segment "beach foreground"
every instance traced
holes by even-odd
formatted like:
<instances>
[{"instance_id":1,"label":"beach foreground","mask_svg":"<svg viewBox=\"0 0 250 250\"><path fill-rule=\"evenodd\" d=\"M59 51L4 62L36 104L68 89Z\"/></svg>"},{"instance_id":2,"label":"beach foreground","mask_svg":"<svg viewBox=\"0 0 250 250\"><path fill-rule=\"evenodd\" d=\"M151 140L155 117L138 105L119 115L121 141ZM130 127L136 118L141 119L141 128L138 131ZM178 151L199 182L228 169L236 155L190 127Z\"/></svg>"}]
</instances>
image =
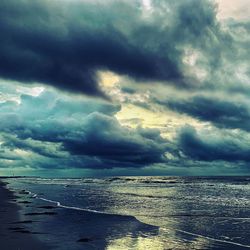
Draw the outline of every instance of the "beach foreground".
<instances>
[{"instance_id":1,"label":"beach foreground","mask_svg":"<svg viewBox=\"0 0 250 250\"><path fill-rule=\"evenodd\" d=\"M137 241L145 241L144 246L151 245L151 238L158 234L159 227L149 225L142 223L132 216L127 216L89 211L72 207L59 206L57 202L53 202L38 198L28 191L23 189L15 189L15 194L7 189L5 184L1 181L1 205L2 209L1 224L1 233L0 240L5 244L1 246L1 250L12 250L16 249L21 250L38 249L79 250L83 249L87 250L96 249L127 249L128 246L133 249ZM14 179L8 181L12 182Z\"/></svg>"},{"instance_id":2,"label":"beach foreground","mask_svg":"<svg viewBox=\"0 0 250 250\"><path fill-rule=\"evenodd\" d=\"M249 203L250 191L250 179L241 177L200 178L195 177L115 177L113 178L87 179L72 179L16 178L4 179L8 184L1 183L0 189L1 207L1 229L0 234L1 250L26 249L90 250L94 249L119 250L133 249L138 250L166 250L170 249L181 250L231 250L250 249L249 235L250 225Z\"/></svg>"},{"instance_id":3,"label":"beach foreground","mask_svg":"<svg viewBox=\"0 0 250 250\"><path fill-rule=\"evenodd\" d=\"M37 239L33 233L25 228L25 222L21 223L18 212L20 208L16 203L16 196L10 191L6 188L6 184L1 181L0 184L0 237L1 247L0 245L1 250L32 250L36 249L37 250L50 249L49 246L43 243Z\"/></svg>"}]
</instances>

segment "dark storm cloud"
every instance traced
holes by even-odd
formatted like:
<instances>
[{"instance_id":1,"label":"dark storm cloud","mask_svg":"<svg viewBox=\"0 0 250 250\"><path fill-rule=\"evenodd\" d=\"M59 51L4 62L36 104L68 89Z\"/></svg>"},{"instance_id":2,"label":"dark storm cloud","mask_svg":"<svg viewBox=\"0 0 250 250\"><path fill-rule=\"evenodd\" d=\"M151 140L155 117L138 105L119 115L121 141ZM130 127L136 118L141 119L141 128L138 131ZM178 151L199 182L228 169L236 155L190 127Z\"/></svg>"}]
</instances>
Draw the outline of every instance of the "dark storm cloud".
<instances>
[{"instance_id":1,"label":"dark storm cloud","mask_svg":"<svg viewBox=\"0 0 250 250\"><path fill-rule=\"evenodd\" d=\"M71 166L77 167L98 168L127 167L141 167L150 164L161 162L166 162L164 155L169 146L167 141L162 138L159 131L155 129L142 129L144 128L131 129L121 126L113 114L119 111L119 107L105 102L98 102L95 100L72 100L72 98L63 96L59 97L55 93L45 91L38 97L34 97L26 95L22 95L20 104L13 102L7 102L3 103L0 115L0 127L2 134L2 147L9 150L19 149L32 152L46 158L50 158L59 163L64 160L63 166L65 166L65 162L70 162ZM48 160L44 160L44 167L46 167ZM40 159L39 165L43 166ZM35 157L34 163L35 165L37 160Z\"/></svg>"},{"instance_id":2,"label":"dark storm cloud","mask_svg":"<svg viewBox=\"0 0 250 250\"><path fill-rule=\"evenodd\" d=\"M80 155L96 156L102 158L119 162L134 163L145 165L157 162L164 162L165 160L163 156L168 147L166 141L160 136L159 131L140 129L132 131L121 126L116 119L97 113L93 113L87 117L86 123L84 125L82 134L77 138L64 138L63 144L66 149L73 154Z\"/></svg>"},{"instance_id":3,"label":"dark storm cloud","mask_svg":"<svg viewBox=\"0 0 250 250\"><path fill-rule=\"evenodd\" d=\"M20 149L25 150L31 151L43 156L53 158L60 158L60 153L59 153L55 150L54 149L54 153L51 149L56 147L53 147L46 145L46 141L45 143L40 141L33 141L29 139L27 140L19 139L18 137L9 135L4 135L3 137L5 141L2 145L3 148L7 148L10 150ZM59 149L60 151L60 147L58 147L57 150Z\"/></svg>"},{"instance_id":4,"label":"dark storm cloud","mask_svg":"<svg viewBox=\"0 0 250 250\"><path fill-rule=\"evenodd\" d=\"M248 136L239 136L239 134L233 134L226 135L221 132L219 134L215 134L213 130L208 133L198 134L195 128L187 125L180 130L178 137L178 143L180 148L184 153L187 156L194 160L207 161L214 161L219 160L231 162L243 161L244 162L250 162L250 147L249 140Z\"/></svg>"},{"instance_id":5,"label":"dark storm cloud","mask_svg":"<svg viewBox=\"0 0 250 250\"><path fill-rule=\"evenodd\" d=\"M220 128L241 129L246 131L250 131L250 114L249 103L245 101L236 99L226 100L221 97L207 97L202 95L200 96L195 96L191 98L183 100L182 99L176 100L171 99L164 102L158 101L159 104L165 105L169 108L177 112L187 114L202 121L211 122L216 126Z\"/></svg>"},{"instance_id":6,"label":"dark storm cloud","mask_svg":"<svg viewBox=\"0 0 250 250\"><path fill-rule=\"evenodd\" d=\"M166 55L165 57L151 51L144 51L139 44L132 44L128 39L120 30L114 27L113 21L116 22L122 8L114 3L107 3L108 7L80 1L76 1L68 3L64 1L23 1L12 0L8 1L1 1L0 6L1 11L0 16L0 29L2 33L0 54L1 56L0 75L4 78L26 82L32 82L36 81L74 91L80 91L93 95L100 94L97 85L95 71L99 69L109 69L119 73L141 78L165 78L178 77L179 73L176 65ZM133 18L132 23L139 12L137 8L131 8L130 4L121 3L128 10L134 12L129 15ZM109 15L115 15L114 20Z\"/></svg>"},{"instance_id":7,"label":"dark storm cloud","mask_svg":"<svg viewBox=\"0 0 250 250\"><path fill-rule=\"evenodd\" d=\"M103 95L98 88L97 70L109 70L143 80L175 80L175 84L186 84L182 70L183 66L182 57L184 45L191 45L196 48L202 48L209 55L212 50L216 50L219 56L220 40L224 43L228 40L221 31L216 19L215 5L210 1L189 0L185 1L152 1L152 9L146 14L141 1L75 1L3 0L0 4L0 29L2 34L0 44L0 77L23 82L40 82L72 91L81 92L92 95ZM220 62L217 57L216 62Z\"/></svg>"},{"instance_id":8,"label":"dark storm cloud","mask_svg":"<svg viewBox=\"0 0 250 250\"><path fill-rule=\"evenodd\" d=\"M250 129L249 88L249 24L231 20L220 25L216 17L216 6L213 0L157 0L151 1L151 8L147 10L139 0L106 0L76 0L72 1L54 0L1 0L0 5L0 78L11 80L0 86L0 166L25 166L45 168L89 168L142 167L156 164L181 166L193 164L197 161L212 165L222 161L239 166L239 162L249 163L250 139L248 135ZM104 96L99 83L98 70L107 70L123 75L115 86L106 89L107 96L113 89L118 101L121 97L121 105L112 104L99 99L84 98L66 93L46 90L39 96L28 95L27 84L24 92L18 90L21 82L26 84L37 82L53 86L68 91L95 96ZM140 128L133 129L121 125L115 116L121 110L122 105L135 105L166 116L166 124L158 124L156 119L154 126L161 127L161 132L168 136L169 140L162 138L159 130ZM178 124L179 114L171 121L172 112L165 113L165 107L179 113L186 114L200 121L210 122L207 133L188 126L181 130L176 139L173 135ZM148 124L135 117L119 121L132 126ZM138 82L158 82L162 83L154 86L137 85ZM15 101L17 96L21 95L19 105ZM244 95L244 99L239 98Z\"/></svg>"}]
</instances>

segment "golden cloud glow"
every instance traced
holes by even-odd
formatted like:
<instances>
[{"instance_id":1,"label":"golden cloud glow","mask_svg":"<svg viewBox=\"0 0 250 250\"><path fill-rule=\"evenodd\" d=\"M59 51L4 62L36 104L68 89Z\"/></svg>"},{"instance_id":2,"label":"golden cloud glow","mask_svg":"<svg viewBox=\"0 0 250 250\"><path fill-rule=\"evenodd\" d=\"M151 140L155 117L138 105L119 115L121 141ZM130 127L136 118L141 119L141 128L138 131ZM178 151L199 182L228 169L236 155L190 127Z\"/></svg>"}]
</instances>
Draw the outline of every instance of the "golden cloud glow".
<instances>
[{"instance_id":1,"label":"golden cloud glow","mask_svg":"<svg viewBox=\"0 0 250 250\"><path fill-rule=\"evenodd\" d=\"M119 77L118 75L109 71L99 71L98 73L99 81L100 79L99 84L99 85L104 88L111 87L112 87L118 83L120 78Z\"/></svg>"},{"instance_id":2,"label":"golden cloud glow","mask_svg":"<svg viewBox=\"0 0 250 250\"><path fill-rule=\"evenodd\" d=\"M249 20L250 16L250 9L249 0L217 0L218 6L218 16L217 14L218 19L222 19L233 18L240 20Z\"/></svg>"}]
</instances>

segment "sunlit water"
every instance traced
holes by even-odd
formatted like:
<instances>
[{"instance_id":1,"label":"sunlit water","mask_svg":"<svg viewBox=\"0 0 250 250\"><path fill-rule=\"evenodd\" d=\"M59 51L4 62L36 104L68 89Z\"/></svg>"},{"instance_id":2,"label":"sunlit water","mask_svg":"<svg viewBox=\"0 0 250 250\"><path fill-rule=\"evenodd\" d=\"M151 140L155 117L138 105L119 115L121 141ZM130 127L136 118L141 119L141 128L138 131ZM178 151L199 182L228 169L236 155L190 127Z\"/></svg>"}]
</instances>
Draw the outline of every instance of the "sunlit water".
<instances>
[{"instance_id":1,"label":"sunlit water","mask_svg":"<svg viewBox=\"0 0 250 250\"><path fill-rule=\"evenodd\" d=\"M66 212L60 217L51 219L46 226L61 233L53 233L49 240L56 242L62 238L70 243L73 236L81 234L87 222L82 219L84 211L74 209L80 208L92 211L106 213L102 214L94 213L93 218L99 218L87 224L90 228L89 234L98 234L96 246L94 241L84 247L71 243L71 249L181 249L250 249L250 178L244 177L218 177L214 178L188 177L121 177L117 178L89 179L55 179L25 178L12 180L10 185L12 188L29 190L39 198L60 202L60 204L68 209L67 218L63 217ZM120 226L117 218L111 215L127 215L133 216L143 223L159 227L156 231L146 227L136 227L127 221L122 222ZM107 224L95 230L95 223L102 222ZM108 218L101 219L105 214L111 214ZM104 230L103 235L99 230Z\"/></svg>"}]
</instances>

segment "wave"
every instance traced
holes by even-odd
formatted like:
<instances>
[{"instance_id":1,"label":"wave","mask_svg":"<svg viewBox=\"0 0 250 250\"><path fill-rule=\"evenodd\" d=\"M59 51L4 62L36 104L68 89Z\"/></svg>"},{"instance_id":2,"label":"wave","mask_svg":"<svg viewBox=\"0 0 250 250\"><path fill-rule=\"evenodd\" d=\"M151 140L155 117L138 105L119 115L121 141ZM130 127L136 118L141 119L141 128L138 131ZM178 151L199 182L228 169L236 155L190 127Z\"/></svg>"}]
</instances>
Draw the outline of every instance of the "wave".
<instances>
[{"instance_id":1,"label":"wave","mask_svg":"<svg viewBox=\"0 0 250 250\"><path fill-rule=\"evenodd\" d=\"M167 199L165 198L172 199L179 199L174 196L167 196L161 195L163 196L157 195L147 195L143 194L129 193L118 193L120 194L133 197L149 198L152 199Z\"/></svg>"},{"instance_id":2,"label":"wave","mask_svg":"<svg viewBox=\"0 0 250 250\"><path fill-rule=\"evenodd\" d=\"M45 198L41 197L38 196L40 195L30 192L31 191L27 191L32 197L33 198L48 202L55 204L56 204L56 206L61 208L75 210L87 212L91 213L107 215L114 216L124 217L128 218L132 218L140 223L154 227L159 228L158 226L148 224L139 220L134 216L130 215L126 215L118 214L102 211L100 211L92 209L80 208L82 207L69 206L61 204L61 202Z\"/></svg>"},{"instance_id":3,"label":"wave","mask_svg":"<svg viewBox=\"0 0 250 250\"><path fill-rule=\"evenodd\" d=\"M241 187L243 185L250 188L250 177L186 177L166 176L160 177L162 176L137 176L119 176L117 177L89 178L40 178L42 177L21 178L22 181L29 184L55 185L61 185L65 187L65 188L69 187L91 185L123 185L130 184L134 185L151 186L153 187L154 185L167 187L170 188L178 186L187 186L191 185L191 187L202 185L202 187L213 188L214 186L219 184L222 188L226 185L228 185L232 188L236 189Z\"/></svg>"},{"instance_id":4,"label":"wave","mask_svg":"<svg viewBox=\"0 0 250 250\"><path fill-rule=\"evenodd\" d=\"M96 213L103 214L111 214L109 213L108 213L100 211L89 209L85 209L78 207L62 205L59 201L55 201L50 199L42 198L44 197L39 197L38 194L32 192L28 190L24 190L30 195L32 196L30 197L37 199L52 203L56 204L57 207L65 208L68 209L79 210L83 211Z\"/></svg>"},{"instance_id":5,"label":"wave","mask_svg":"<svg viewBox=\"0 0 250 250\"><path fill-rule=\"evenodd\" d=\"M183 230L177 229L175 229L175 231L179 231L178 232L194 236L199 237L213 241L217 242L224 243L232 245L239 246L247 248L250 248L250 245L246 245L246 244L239 243L232 241L224 240L211 237L198 234ZM166 228L161 228L161 229L166 231L167 232L170 230Z\"/></svg>"},{"instance_id":6,"label":"wave","mask_svg":"<svg viewBox=\"0 0 250 250\"><path fill-rule=\"evenodd\" d=\"M155 227L157 227L163 230L164 231L169 232L170 229L164 227L160 227L153 225L148 224L143 222L136 218L137 217L127 215L113 214L105 212L89 209L85 209L77 207L69 206L62 205L60 202L51 200L49 199L38 197L37 197L38 199L49 202L54 203L59 207L67 209L79 210L82 211L94 213L109 215L126 217L130 217L134 219L143 224L149 225ZM224 243L232 245L239 246L247 248L250 248L250 245L243 244L232 241L224 240L219 239L211 237L198 234L183 230L177 229L175 229L175 231L186 234L194 236L199 237L213 241L217 242Z\"/></svg>"},{"instance_id":7,"label":"wave","mask_svg":"<svg viewBox=\"0 0 250 250\"><path fill-rule=\"evenodd\" d=\"M154 227L158 228L163 231L168 232L172 230L171 228L163 227L156 226L151 224L145 223L139 219L138 219L134 216L129 215L125 215L110 213L107 212L90 209L85 209L80 207L70 206L64 205L57 201L41 197L38 194L30 192L25 190L27 192L34 198L37 199L55 204L56 204L57 207L60 207L65 209L69 209L93 213L114 216L129 217L134 219L140 223ZM177 228L173 229L177 232L184 234L191 235L196 237L200 237L206 239L216 242L227 244L228 244L241 247L250 248L250 245L248 245L229 240L226 240L215 238L208 236L195 233L188 231L182 230ZM250 218L234 218L232 219L246 220L250 219ZM183 216L191 216L189 215L185 215ZM183 215L178 215L182 217ZM175 215L175 216L179 216L177 215ZM202 215L197 215L200 216Z\"/></svg>"},{"instance_id":8,"label":"wave","mask_svg":"<svg viewBox=\"0 0 250 250\"><path fill-rule=\"evenodd\" d=\"M43 178L38 177L34 178L21 178L25 181L36 184L38 183L47 184L69 185L77 185L93 183L93 184L97 183L99 184L120 183L128 183L155 184L170 184L183 183L183 181L181 178L165 177L116 177L94 178L69 178L65 179L61 178Z\"/></svg>"},{"instance_id":9,"label":"wave","mask_svg":"<svg viewBox=\"0 0 250 250\"><path fill-rule=\"evenodd\" d=\"M106 212L89 209L86 209L78 207L70 206L62 205L60 202L44 198L40 197L35 197L38 199L52 203L56 204L58 208L59 207L67 209L78 210L88 212L96 213L101 214L115 215L117 214L111 214Z\"/></svg>"}]
</instances>

